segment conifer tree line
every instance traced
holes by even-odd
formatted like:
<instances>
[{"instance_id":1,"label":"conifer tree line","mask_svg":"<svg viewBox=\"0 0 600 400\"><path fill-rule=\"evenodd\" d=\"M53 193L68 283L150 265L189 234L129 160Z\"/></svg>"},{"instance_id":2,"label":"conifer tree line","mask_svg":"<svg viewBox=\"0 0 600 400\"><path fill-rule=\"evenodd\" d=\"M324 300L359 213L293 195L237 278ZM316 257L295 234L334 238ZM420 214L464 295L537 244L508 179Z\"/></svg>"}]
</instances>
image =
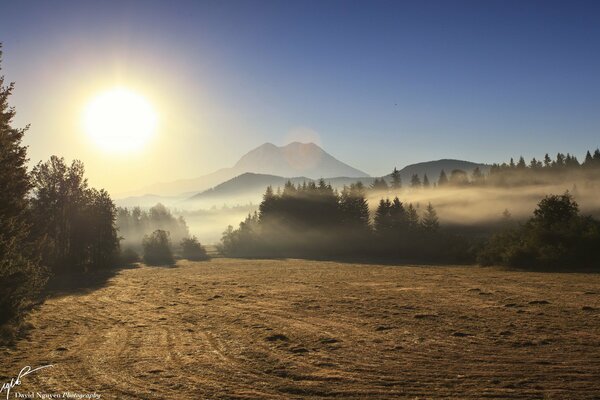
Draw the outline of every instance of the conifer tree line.
<instances>
[{"instance_id":1,"label":"conifer tree line","mask_svg":"<svg viewBox=\"0 0 600 400\"><path fill-rule=\"evenodd\" d=\"M271 187L267 188L257 212L248 216L236 230L230 226L223 234L221 250L224 254L240 256L274 256L329 257L360 256L393 257L408 260L443 260L457 262L466 261L468 257L465 243L457 236L442 232L437 214L433 206L429 204L420 212L414 204L402 204L399 198L381 200L371 216L366 196L366 188L359 182L346 186L339 193L322 179L317 183L312 182L295 185L288 181L282 190L274 191Z\"/></svg>"},{"instance_id":2,"label":"conifer tree line","mask_svg":"<svg viewBox=\"0 0 600 400\"><path fill-rule=\"evenodd\" d=\"M541 161L533 158L527 163L522 155L516 163L513 157L507 162L501 164L495 163L491 165L487 174L477 166L470 175L465 170L455 169L448 173L442 169L438 177L432 181L428 174L413 174L410 181L405 187L413 189L442 187L449 186L459 187L464 186L480 186L485 185L498 186L531 185L563 182L570 179L575 180L583 178L594 179L600 178L600 148L593 152L587 151L583 162L579 162L576 156L569 154L558 153L553 160L547 153ZM369 188L376 192L394 191L403 188L400 172L395 167L391 174L385 177L375 178Z\"/></svg>"}]
</instances>

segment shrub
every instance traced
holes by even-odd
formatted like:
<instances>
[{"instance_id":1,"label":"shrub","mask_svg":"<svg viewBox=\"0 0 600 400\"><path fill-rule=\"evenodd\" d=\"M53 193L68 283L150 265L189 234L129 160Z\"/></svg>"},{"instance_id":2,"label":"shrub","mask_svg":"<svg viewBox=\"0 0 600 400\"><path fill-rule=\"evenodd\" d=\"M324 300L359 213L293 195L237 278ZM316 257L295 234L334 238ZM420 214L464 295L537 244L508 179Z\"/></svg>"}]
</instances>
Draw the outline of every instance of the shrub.
<instances>
[{"instance_id":1,"label":"shrub","mask_svg":"<svg viewBox=\"0 0 600 400\"><path fill-rule=\"evenodd\" d=\"M189 260L196 261L206 260L210 258L209 257L205 249L199 242L195 236L190 238L186 238L181 241L182 257Z\"/></svg>"},{"instance_id":2,"label":"shrub","mask_svg":"<svg viewBox=\"0 0 600 400\"><path fill-rule=\"evenodd\" d=\"M519 227L493 236L479 254L478 260L484 265L497 264L529 268L598 268L600 257L596 249L600 246L600 223L592 218L579 215L579 207L568 192L562 195L550 195L540 201L533 217Z\"/></svg>"},{"instance_id":3,"label":"shrub","mask_svg":"<svg viewBox=\"0 0 600 400\"><path fill-rule=\"evenodd\" d=\"M140 257L138 253L133 249L129 247L122 250L120 254L119 259L121 265L128 265L136 263L140 261Z\"/></svg>"},{"instance_id":4,"label":"shrub","mask_svg":"<svg viewBox=\"0 0 600 400\"><path fill-rule=\"evenodd\" d=\"M143 259L144 262L149 265L170 265L174 264L174 260L171 248L170 236L169 232L162 230L156 230L151 234L145 236L142 243L144 252Z\"/></svg>"}]
</instances>

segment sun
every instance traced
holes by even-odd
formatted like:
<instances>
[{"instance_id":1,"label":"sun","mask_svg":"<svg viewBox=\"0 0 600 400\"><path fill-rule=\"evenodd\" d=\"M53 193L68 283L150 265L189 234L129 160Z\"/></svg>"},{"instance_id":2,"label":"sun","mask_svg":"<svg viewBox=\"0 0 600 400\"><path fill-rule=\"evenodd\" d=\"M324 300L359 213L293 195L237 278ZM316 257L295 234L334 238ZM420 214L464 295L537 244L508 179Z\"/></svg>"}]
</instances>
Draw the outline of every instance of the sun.
<instances>
[{"instance_id":1,"label":"sun","mask_svg":"<svg viewBox=\"0 0 600 400\"><path fill-rule=\"evenodd\" d=\"M83 120L85 132L99 148L105 151L115 153L123 153L140 151L156 132L157 116L150 103L142 96L124 87L116 87L98 95L90 101L85 110Z\"/></svg>"}]
</instances>

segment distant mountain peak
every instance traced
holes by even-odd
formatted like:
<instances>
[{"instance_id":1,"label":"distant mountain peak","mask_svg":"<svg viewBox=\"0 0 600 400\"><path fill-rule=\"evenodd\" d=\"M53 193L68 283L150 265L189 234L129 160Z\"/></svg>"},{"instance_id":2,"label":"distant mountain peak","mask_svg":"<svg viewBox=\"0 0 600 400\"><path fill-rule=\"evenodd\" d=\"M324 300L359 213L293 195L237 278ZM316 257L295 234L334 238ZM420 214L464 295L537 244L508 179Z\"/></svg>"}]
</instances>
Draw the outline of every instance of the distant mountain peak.
<instances>
[{"instance_id":1,"label":"distant mountain peak","mask_svg":"<svg viewBox=\"0 0 600 400\"><path fill-rule=\"evenodd\" d=\"M338 160L326 152L316 144L311 142L303 143L295 141L283 146L277 146L268 142L252 150L246 154L235 164L234 169L240 173L249 172L281 176L305 176L313 178L345 176L354 177L364 177L369 175Z\"/></svg>"}]
</instances>

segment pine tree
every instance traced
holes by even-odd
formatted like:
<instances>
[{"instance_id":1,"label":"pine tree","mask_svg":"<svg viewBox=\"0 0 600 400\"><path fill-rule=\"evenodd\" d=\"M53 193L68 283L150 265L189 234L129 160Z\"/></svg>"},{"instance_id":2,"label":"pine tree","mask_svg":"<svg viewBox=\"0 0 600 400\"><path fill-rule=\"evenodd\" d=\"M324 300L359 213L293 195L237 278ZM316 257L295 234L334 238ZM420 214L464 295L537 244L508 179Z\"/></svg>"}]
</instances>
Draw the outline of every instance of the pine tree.
<instances>
[{"instance_id":1,"label":"pine tree","mask_svg":"<svg viewBox=\"0 0 600 400\"><path fill-rule=\"evenodd\" d=\"M484 176L479 167L476 167L473 171L472 175L472 179L475 184L479 184L483 183L484 179Z\"/></svg>"},{"instance_id":2,"label":"pine tree","mask_svg":"<svg viewBox=\"0 0 600 400\"><path fill-rule=\"evenodd\" d=\"M584 165L587 167L591 166L593 162L593 158L589 150L588 150L585 157Z\"/></svg>"},{"instance_id":3,"label":"pine tree","mask_svg":"<svg viewBox=\"0 0 600 400\"><path fill-rule=\"evenodd\" d=\"M435 210L431 203L429 203L424 214L422 219L421 224L424 229L429 232L435 232L439 230L439 219Z\"/></svg>"},{"instance_id":4,"label":"pine tree","mask_svg":"<svg viewBox=\"0 0 600 400\"><path fill-rule=\"evenodd\" d=\"M448 179L446 174L444 170L442 169L440 173L440 175L438 179L438 186L443 186L447 184L448 183Z\"/></svg>"},{"instance_id":5,"label":"pine tree","mask_svg":"<svg viewBox=\"0 0 600 400\"><path fill-rule=\"evenodd\" d=\"M395 190L400 189L402 185L401 180L400 172L398 171L396 167L395 167L391 175L392 182L391 183L391 188Z\"/></svg>"},{"instance_id":6,"label":"pine tree","mask_svg":"<svg viewBox=\"0 0 600 400\"><path fill-rule=\"evenodd\" d=\"M419 217L417 212L412 203L410 204L409 204L406 210L407 215L408 227L412 229L418 228L419 224Z\"/></svg>"},{"instance_id":7,"label":"pine tree","mask_svg":"<svg viewBox=\"0 0 600 400\"><path fill-rule=\"evenodd\" d=\"M391 227L391 203L389 199L381 199L375 213L374 218L374 226L376 233L383 235L390 231Z\"/></svg>"},{"instance_id":8,"label":"pine tree","mask_svg":"<svg viewBox=\"0 0 600 400\"><path fill-rule=\"evenodd\" d=\"M552 161L548 153L546 153L544 157L544 167L548 168L549 167L552 165Z\"/></svg>"},{"instance_id":9,"label":"pine tree","mask_svg":"<svg viewBox=\"0 0 600 400\"><path fill-rule=\"evenodd\" d=\"M30 229L27 194L31 187L26 165L27 161L26 147L21 142L28 127L21 129L12 127L15 110L9 106L8 99L12 93L15 84L4 85L4 76L0 76L0 237L0 302L0 325L20 314L23 304L40 290L45 280L40 269L28 255L28 241ZM2 54L0 45L0 63Z\"/></svg>"},{"instance_id":10,"label":"pine tree","mask_svg":"<svg viewBox=\"0 0 600 400\"><path fill-rule=\"evenodd\" d=\"M424 174L423 183L423 187L426 188L430 188L431 185L429 180L427 174Z\"/></svg>"},{"instance_id":11,"label":"pine tree","mask_svg":"<svg viewBox=\"0 0 600 400\"><path fill-rule=\"evenodd\" d=\"M516 166L516 168L521 169L526 169L527 166L525 160L523 156L520 156L519 160Z\"/></svg>"},{"instance_id":12,"label":"pine tree","mask_svg":"<svg viewBox=\"0 0 600 400\"><path fill-rule=\"evenodd\" d=\"M421 181L418 175L419 174L413 174L411 180L411 187L414 188L421 188Z\"/></svg>"}]
</instances>

